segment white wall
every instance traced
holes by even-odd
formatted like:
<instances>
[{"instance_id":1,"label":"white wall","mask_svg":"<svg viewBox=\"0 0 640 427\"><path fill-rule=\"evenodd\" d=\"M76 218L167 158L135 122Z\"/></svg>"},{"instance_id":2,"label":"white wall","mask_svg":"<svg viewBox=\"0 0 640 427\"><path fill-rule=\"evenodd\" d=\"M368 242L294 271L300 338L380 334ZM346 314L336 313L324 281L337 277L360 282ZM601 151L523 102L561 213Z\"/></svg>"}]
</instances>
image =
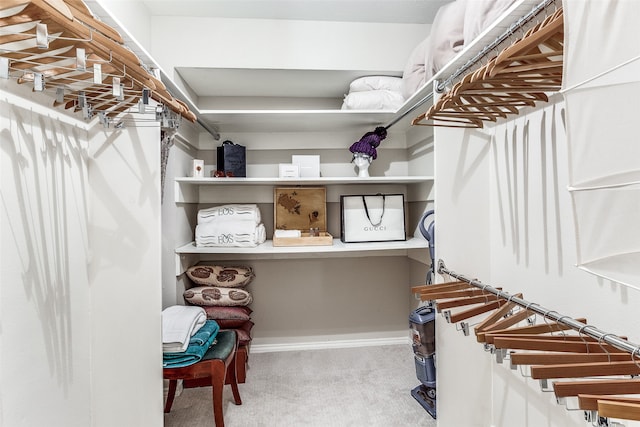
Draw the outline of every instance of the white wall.
<instances>
[{"instance_id":1,"label":"white wall","mask_svg":"<svg viewBox=\"0 0 640 427\"><path fill-rule=\"evenodd\" d=\"M87 176L87 133L82 123L58 118L41 105L26 86L18 90L7 80L0 79L0 360L0 426L22 426L45 425L52 426L91 425L91 336L92 332L91 289L88 278L87 263L90 255L88 229L89 217L87 202L90 197ZM14 93L5 91L9 86Z\"/></svg>"},{"instance_id":2,"label":"white wall","mask_svg":"<svg viewBox=\"0 0 640 427\"><path fill-rule=\"evenodd\" d=\"M89 173L90 197L90 222L89 237L91 252L89 275L91 285L92 337L92 408L95 418L94 425L108 427L116 425L161 425L163 420L161 326L161 240L160 193L160 127L130 126L123 131L103 130L98 125L91 128Z\"/></svg>"},{"instance_id":3,"label":"white wall","mask_svg":"<svg viewBox=\"0 0 640 427\"><path fill-rule=\"evenodd\" d=\"M308 21L208 18L201 17L152 16L151 21L151 46L147 49L165 71L173 76L174 66L228 68L339 70L402 70L413 48L430 33L430 25ZM179 31L166 31L167 28L179 28Z\"/></svg>"},{"instance_id":4,"label":"white wall","mask_svg":"<svg viewBox=\"0 0 640 427\"><path fill-rule=\"evenodd\" d=\"M159 128L147 128L103 131L50 109L51 98L6 80L0 80L0 166L0 242L1 247L0 318L0 426L77 426L162 425L161 322L160 272Z\"/></svg>"},{"instance_id":5,"label":"white wall","mask_svg":"<svg viewBox=\"0 0 640 427\"><path fill-rule=\"evenodd\" d=\"M490 231L488 225L490 204L488 198L487 184L489 180L489 138L479 131L462 132L458 129L435 128L435 169L436 259L443 259L447 266L457 272L486 280L490 272L490 249L488 245ZM465 337L439 315L436 319L437 377L437 388L438 422L440 426L490 426L491 400L486 398L491 395L491 382L489 358L472 337Z\"/></svg>"},{"instance_id":6,"label":"white wall","mask_svg":"<svg viewBox=\"0 0 640 427\"><path fill-rule=\"evenodd\" d=\"M510 293L522 292L525 299L574 318L585 316L590 323L605 331L628 336L631 341L638 342L637 315L640 292L593 277L575 267L575 240L570 197L567 190L567 151L564 126L564 104L557 94L548 105L524 110L514 119L486 131L487 137L482 137L480 131L448 130L446 135L436 132L436 187L438 254L452 270L470 277L474 277ZM442 318L438 318L438 383L439 425L492 426L585 426L582 411L569 412L556 403L552 393L542 393L537 381L524 378L518 371L511 371L507 363L498 366L492 356L484 352L473 336L465 337ZM468 410L459 411L461 399ZM608 219L603 217L603 233ZM480 315L470 323L483 320Z\"/></svg>"}]
</instances>

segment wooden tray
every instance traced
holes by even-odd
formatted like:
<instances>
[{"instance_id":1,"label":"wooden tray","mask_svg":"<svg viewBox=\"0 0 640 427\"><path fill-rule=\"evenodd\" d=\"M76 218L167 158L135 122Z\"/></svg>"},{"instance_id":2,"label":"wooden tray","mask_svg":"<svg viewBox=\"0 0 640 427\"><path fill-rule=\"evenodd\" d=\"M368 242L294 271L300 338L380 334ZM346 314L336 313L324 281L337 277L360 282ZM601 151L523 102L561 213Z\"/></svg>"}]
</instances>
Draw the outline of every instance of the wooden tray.
<instances>
[{"instance_id":1,"label":"wooden tray","mask_svg":"<svg viewBox=\"0 0 640 427\"><path fill-rule=\"evenodd\" d=\"M310 233L302 233L301 237L278 237L280 238L274 236L273 241L273 247L288 246L329 246L333 245L333 236L326 232L320 232L318 236L311 236Z\"/></svg>"}]
</instances>

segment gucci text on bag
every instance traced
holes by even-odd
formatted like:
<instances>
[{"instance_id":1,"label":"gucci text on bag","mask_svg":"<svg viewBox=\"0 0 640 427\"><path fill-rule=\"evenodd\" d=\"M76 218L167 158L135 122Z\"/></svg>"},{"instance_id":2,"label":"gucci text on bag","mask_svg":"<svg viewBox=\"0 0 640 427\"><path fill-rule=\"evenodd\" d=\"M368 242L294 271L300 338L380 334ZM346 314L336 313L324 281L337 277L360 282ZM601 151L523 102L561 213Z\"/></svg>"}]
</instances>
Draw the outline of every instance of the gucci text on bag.
<instances>
[{"instance_id":1,"label":"gucci text on bag","mask_svg":"<svg viewBox=\"0 0 640 427\"><path fill-rule=\"evenodd\" d=\"M340 196L341 212L341 241L346 243L392 241L406 241L405 225L404 194L376 194L374 195L344 195Z\"/></svg>"}]
</instances>

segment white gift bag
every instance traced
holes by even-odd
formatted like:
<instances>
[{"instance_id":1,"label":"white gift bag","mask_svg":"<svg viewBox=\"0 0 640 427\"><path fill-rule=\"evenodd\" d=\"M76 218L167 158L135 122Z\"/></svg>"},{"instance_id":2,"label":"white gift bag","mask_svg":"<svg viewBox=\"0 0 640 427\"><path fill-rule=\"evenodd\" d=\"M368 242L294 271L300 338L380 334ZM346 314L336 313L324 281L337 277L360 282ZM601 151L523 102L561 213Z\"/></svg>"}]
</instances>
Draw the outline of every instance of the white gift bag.
<instances>
[{"instance_id":1,"label":"white gift bag","mask_svg":"<svg viewBox=\"0 0 640 427\"><path fill-rule=\"evenodd\" d=\"M398 241L406 241L405 225L404 194L377 194L375 195L344 195L340 196L341 212L341 241L346 243L365 242Z\"/></svg>"}]
</instances>

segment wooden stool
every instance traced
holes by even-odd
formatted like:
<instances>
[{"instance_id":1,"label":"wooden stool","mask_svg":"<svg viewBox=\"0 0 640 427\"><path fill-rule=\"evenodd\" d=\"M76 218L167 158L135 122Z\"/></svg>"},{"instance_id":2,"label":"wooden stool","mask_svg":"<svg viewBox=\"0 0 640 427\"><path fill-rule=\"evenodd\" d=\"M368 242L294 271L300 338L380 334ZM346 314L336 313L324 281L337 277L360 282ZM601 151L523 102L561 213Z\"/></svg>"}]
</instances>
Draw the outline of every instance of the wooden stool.
<instances>
[{"instance_id":1,"label":"wooden stool","mask_svg":"<svg viewBox=\"0 0 640 427\"><path fill-rule=\"evenodd\" d=\"M222 400L223 389L228 368L231 386L235 404L239 406L242 402L239 393L236 375L236 358L238 342L238 334L232 330L219 331L215 342L199 362L188 366L175 368L163 368L163 378L169 380L169 387L164 412L169 413L174 399L178 379L190 379L209 378L212 386L213 407L215 427L224 427Z\"/></svg>"}]
</instances>

